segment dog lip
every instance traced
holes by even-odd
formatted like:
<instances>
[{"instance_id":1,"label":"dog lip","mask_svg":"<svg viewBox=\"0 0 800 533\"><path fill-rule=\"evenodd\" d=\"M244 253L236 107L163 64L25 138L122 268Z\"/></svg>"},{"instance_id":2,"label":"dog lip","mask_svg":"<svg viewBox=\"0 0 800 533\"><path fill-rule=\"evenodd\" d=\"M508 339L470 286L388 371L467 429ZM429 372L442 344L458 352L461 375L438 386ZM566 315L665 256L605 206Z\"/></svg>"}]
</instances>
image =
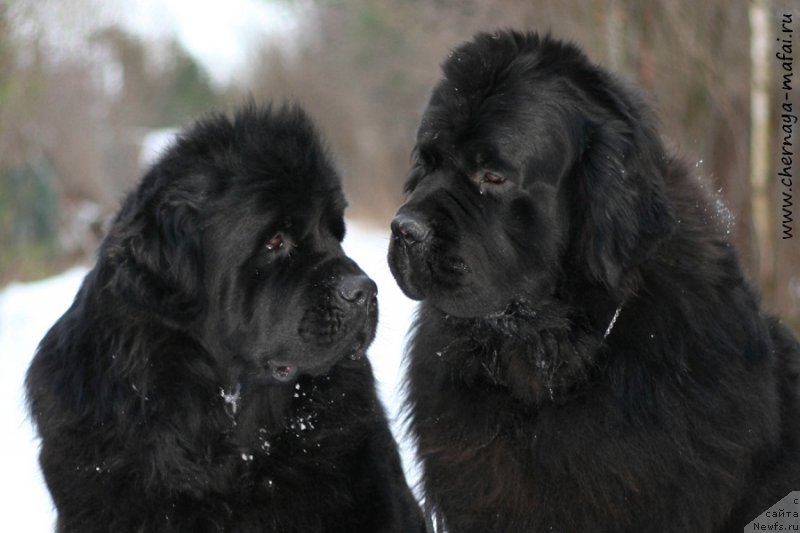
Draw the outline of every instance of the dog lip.
<instances>
[{"instance_id":1,"label":"dog lip","mask_svg":"<svg viewBox=\"0 0 800 533\"><path fill-rule=\"evenodd\" d=\"M351 346L347 356L350 360L355 361L359 360L363 358L369 345L368 339L363 336L359 336L356 340Z\"/></svg>"},{"instance_id":2,"label":"dog lip","mask_svg":"<svg viewBox=\"0 0 800 533\"><path fill-rule=\"evenodd\" d=\"M388 262L392 273L403 293L408 297L414 300L424 300L424 295L417 282L408 248L406 246L393 242L389 250L389 255Z\"/></svg>"},{"instance_id":3,"label":"dog lip","mask_svg":"<svg viewBox=\"0 0 800 533\"><path fill-rule=\"evenodd\" d=\"M271 376L277 381L283 383L289 382L297 376L299 368L295 365L285 364L277 362L273 362L269 363Z\"/></svg>"},{"instance_id":4,"label":"dog lip","mask_svg":"<svg viewBox=\"0 0 800 533\"><path fill-rule=\"evenodd\" d=\"M352 338L348 343L348 348L345 354L346 358L355 361L363 358L367 350L371 344L375 336L377 327L377 302L375 302L375 307L371 309L369 307L363 315L363 320L353 331Z\"/></svg>"}]
</instances>

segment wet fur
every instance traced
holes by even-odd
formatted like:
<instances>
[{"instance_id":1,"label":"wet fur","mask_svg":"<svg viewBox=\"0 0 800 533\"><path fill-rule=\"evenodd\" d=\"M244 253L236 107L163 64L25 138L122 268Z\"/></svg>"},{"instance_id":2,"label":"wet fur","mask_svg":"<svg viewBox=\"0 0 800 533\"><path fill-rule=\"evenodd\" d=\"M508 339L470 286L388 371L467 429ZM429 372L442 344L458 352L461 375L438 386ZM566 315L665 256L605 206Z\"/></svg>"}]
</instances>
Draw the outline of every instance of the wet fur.
<instances>
[{"instance_id":1,"label":"wet fur","mask_svg":"<svg viewBox=\"0 0 800 533\"><path fill-rule=\"evenodd\" d=\"M656 122L642 96L590 62L575 46L532 34L503 32L481 35L455 50L443 66L444 79L435 89L419 130L415 166L407 182L408 200L401 211L425 218L436 235L416 257L413 245L403 252L396 236L389 259L401 287L423 301L410 334L408 390L410 422L421 458L426 501L439 525L451 533L561 531L643 532L740 532L744 525L800 485L800 404L798 400L799 344L788 328L762 311L729 239L729 216L681 160L667 153L656 132ZM536 161L507 189L474 182L468 147L488 145L535 155ZM461 316L460 293L445 289L467 282L500 294L508 284L518 296L499 309L487 303L483 316ZM427 276L446 253L462 253L466 263L490 266L446 279L450 286ZM468 254L504 245L480 260ZM560 149L537 150L554 138ZM510 117L520 127L503 130ZM506 249L514 250L508 259L498 257Z\"/></svg>"},{"instance_id":2,"label":"wet fur","mask_svg":"<svg viewBox=\"0 0 800 533\"><path fill-rule=\"evenodd\" d=\"M393 438L377 395L369 361L344 359L324 375L306 375L291 383L276 383L264 374L260 352L280 342L286 352L303 343L297 334L271 330L279 319L294 314L302 292L321 307L328 299L324 283L300 283L313 269L333 278L335 272L360 272L338 247L344 231L340 182L308 118L297 108L261 109L250 106L231 118L212 116L187 130L126 198L73 304L44 337L26 378L31 412L41 439L41 466L58 512L58 532L233 532L421 532L421 514L406 484ZM297 234L298 248L271 260L263 245L273 233L271 223ZM305 354L317 358L336 348L331 339L332 326L311 323L303 335L321 346ZM292 261L288 270L278 263Z\"/></svg>"}]
</instances>

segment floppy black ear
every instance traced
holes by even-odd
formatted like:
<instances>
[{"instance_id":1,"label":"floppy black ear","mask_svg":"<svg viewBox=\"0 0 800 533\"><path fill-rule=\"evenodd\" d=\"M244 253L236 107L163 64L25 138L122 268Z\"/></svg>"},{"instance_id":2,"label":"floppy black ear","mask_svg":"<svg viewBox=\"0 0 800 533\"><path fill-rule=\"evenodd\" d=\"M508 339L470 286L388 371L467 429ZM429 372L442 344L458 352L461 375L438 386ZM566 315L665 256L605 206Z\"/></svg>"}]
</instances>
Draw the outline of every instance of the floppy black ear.
<instances>
[{"instance_id":1,"label":"floppy black ear","mask_svg":"<svg viewBox=\"0 0 800 533\"><path fill-rule=\"evenodd\" d=\"M587 119L584 153L580 167L578 203L583 211L582 222L576 229L583 253L583 258L590 277L601 282L614 294L621 297L630 289L631 274L672 230L673 222L670 203L665 190L665 179L668 163L663 146L648 117L643 116L645 109L639 109L635 103L621 101L618 94L604 94L605 104L612 107L610 115Z\"/></svg>"},{"instance_id":2,"label":"floppy black ear","mask_svg":"<svg viewBox=\"0 0 800 533\"><path fill-rule=\"evenodd\" d=\"M157 313L176 318L192 318L201 307L204 293L202 289L202 239L199 216L204 195L203 178L177 179L169 183L147 175L138 191L129 196L109 235L113 245L105 249L115 269L112 284L124 300Z\"/></svg>"}]
</instances>

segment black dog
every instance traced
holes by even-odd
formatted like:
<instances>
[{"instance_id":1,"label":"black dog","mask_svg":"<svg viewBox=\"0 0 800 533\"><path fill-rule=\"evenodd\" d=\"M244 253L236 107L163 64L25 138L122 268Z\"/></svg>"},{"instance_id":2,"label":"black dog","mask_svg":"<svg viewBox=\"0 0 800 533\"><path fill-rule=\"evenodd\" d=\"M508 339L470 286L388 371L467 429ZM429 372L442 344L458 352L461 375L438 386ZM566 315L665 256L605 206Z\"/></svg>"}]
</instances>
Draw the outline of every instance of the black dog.
<instances>
[{"instance_id":1,"label":"black dog","mask_svg":"<svg viewBox=\"0 0 800 533\"><path fill-rule=\"evenodd\" d=\"M643 98L588 61L576 47L536 35L505 32L479 36L456 50L443 66L444 79L436 86L418 132L415 164L406 185L408 198L393 221L389 265L406 295L422 301L410 346L410 416L423 466L427 502L450 533L471 532L597 531L612 532L734 532L800 485L800 407L798 403L799 344L787 328L761 311L727 238L729 219L683 163L666 153Z\"/></svg>"},{"instance_id":2,"label":"black dog","mask_svg":"<svg viewBox=\"0 0 800 533\"><path fill-rule=\"evenodd\" d=\"M373 338L377 317L376 286L342 250L344 201L339 178L306 116L297 107L261 110L250 106L231 120L218 115L201 122L184 134L126 199L72 306L44 337L26 378L30 408L42 440L40 463L58 512L58 532L299 532L417 532L423 530L422 515L405 482L395 444L377 396L369 362L361 356Z\"/></svg>"}]
</instances>

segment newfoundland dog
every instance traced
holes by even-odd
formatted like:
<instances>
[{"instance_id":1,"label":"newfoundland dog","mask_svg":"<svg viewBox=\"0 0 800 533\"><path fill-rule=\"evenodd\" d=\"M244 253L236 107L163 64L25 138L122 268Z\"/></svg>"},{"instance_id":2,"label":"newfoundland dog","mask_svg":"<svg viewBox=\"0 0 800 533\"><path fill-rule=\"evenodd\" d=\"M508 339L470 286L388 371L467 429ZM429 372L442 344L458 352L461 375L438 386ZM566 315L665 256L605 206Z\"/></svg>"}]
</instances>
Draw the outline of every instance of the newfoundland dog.
<instances>
[{"instance_id":1,"label":"newfoundland dog","mask_svg":"<svg viewBox=\"0 0 800 533\"><path fill-rule=\"evenodd\" d=\"M202 121L182 135L125 200L73 304L42 340L26 378L30 409L41 438L40 464L58 512L58 532L90 533L213 532L422 532L422 515L407 486L365 352L374 335L377 315L376 285L342 252L344 200L339 179L308 118L298 108L262 109L251 106L230 119L218 115Z\"/></svg>"},{"instance_id":2,"label":"newfoundland dog","mask_svg":"<svg viewBox=\"0 0 800 533\"><path fill-rule=\"evenodd\" d=\"M503 32L479 35L453 52L443 66L444 79L436 85L418 131L414 164L406 184L407 200L393 219L389 263L400 286L408 296L421 301L409 348L409 416L421 459L426 502L438 523L451 533L567 531L638 532L740 532L745 524L800 485L800 406L798 400L799 343L784 325L762 312L728 238L730 218L705 185L663 147L650 109L639 94L593 64L574 46L534 34Z\"/></svg>"}]
</instances>

